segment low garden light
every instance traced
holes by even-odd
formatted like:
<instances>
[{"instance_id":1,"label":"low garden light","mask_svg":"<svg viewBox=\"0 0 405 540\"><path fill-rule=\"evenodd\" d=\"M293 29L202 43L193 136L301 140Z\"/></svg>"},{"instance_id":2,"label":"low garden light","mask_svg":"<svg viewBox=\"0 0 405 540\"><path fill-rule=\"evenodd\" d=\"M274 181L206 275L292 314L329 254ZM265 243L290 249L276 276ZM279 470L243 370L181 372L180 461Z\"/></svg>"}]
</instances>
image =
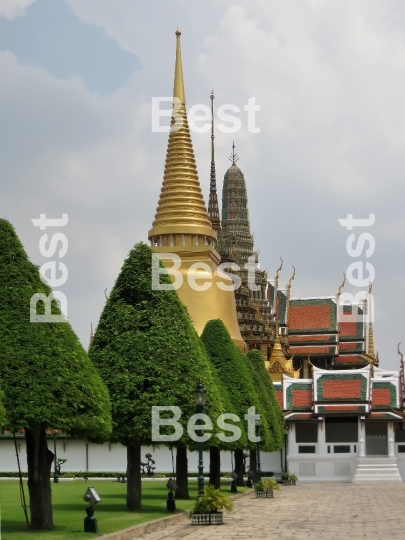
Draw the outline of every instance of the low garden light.
<instances>
[{"instance_id":1,"label":"low garden light","mask_svg":"<svg viewBox=\"0 0 405 540\"><path fill-rule=\"evenodd\" d=\"M207 393L203 386L202 382L200 381L196 384L196 388L193 393L194 398L196 406L196 413L202 413L207 400ZM204 490L203 462L203 443L199 441L198 446L199 457L198 466L198 494L202 493ZM202 430L199 429L198 436L202 437Z\"/></svg>"},{"instance_id":2,"label":"low garden light","mask_svg":"<svg viewBox=\"0 0 405 540\"><path fill-rule=\"evenodd\" d=\"M84 519L84 532L98 533L98 527L96 518L94 516L94 508L95 504L101 502L101 499L93 487L89 487L86 491L83 497L84 500L90 504L86 509L86 513L87 515Z\"/></svg>"},{"instance_id":3,"label":"low garden light","mask_svg":"<svg viewBox=\"0 0 405 540\"><path fill-rule=\"evenodd\" d=\"M168 498L166 502L166 507L167 511L171 512L175 512L176 510L176 506L174 496L175 498L175 492L177 488L177 484L173 478L169 478L168 482L167 482L166 486L169 491L168 494Z\"/></svg>"},{"instance_id":4,"label":"low garden light","mask_svg":"<svg viewBox=\"0 0 405 540\"><path fill-rule=\"evenodd\" d=\"M256 444L257 462L257 469L256 473L257 477L257 482L261 482L261 470L260 449L260 440L257 440ZM259 414L259 418L256 418L255 423L255 431L256 437L260 437L260 433L261 419Z\"/></svg>"}]
</instances>

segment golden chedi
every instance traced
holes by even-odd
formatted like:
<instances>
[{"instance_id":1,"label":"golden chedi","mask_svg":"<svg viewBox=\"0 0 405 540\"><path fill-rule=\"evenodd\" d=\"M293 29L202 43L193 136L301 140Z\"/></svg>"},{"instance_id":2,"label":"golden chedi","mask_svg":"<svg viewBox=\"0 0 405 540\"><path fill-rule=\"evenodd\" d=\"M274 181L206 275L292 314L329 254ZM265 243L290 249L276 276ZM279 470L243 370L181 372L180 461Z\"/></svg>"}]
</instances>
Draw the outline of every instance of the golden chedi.
<instances>
[{"instance_id":1,"label":"golden chedi","mask_svg":"<svg viewBox=\"0 0 405 540\"><path fill-rule=\"evenodd\" d=\"M224 322L233 340L240 348L244 349L244 342L239 331L232 282L227 276L218 272L218 266L221 260L219 255L214 248L216 233L213 229L204 201L199 181L187 118L181 59L180 32L176 31L177 42L174 85L174 109L171 125L162 188L154 221L148 237L155 252L162 254L162 259L170 272L171 267L176 268L178 263L173 263L173 258L165 254L177 255L181 264L177 270L181 274L182 284L177 289L180 300L185 304L198 333L201 334L207 321L219 318Z\"/></svg>"}]
</instances>

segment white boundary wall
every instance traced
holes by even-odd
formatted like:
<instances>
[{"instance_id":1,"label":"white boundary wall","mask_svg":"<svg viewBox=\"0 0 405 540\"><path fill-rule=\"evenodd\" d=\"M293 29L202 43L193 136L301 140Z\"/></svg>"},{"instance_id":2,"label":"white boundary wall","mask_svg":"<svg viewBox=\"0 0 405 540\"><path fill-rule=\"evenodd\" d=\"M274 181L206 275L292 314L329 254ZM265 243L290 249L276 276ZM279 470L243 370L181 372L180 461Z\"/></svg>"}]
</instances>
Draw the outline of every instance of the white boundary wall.
<instances>
[{"instance_id":1,"label":"white boundary wall","mask_svg":"<svg viewBox=\"0 0 405 540\"><path fill-rule=\"evenodd\" d=\"M56 452L58 458L67 459L66 463L62 466L62 472L76 471L91 472L126 472L126 448L120 444L106 443L99 445L73 439L56 439ZM156 472L169 472L173 471L171 450L163 446L159 448L142 447L141 460L146 463L145 454L149 452L155 461ZM0 472L18 472L17 463L13 439L0 439ZM267 453L261 452L261 471L271 471L278 475L281 471L281 465L280 452ZM26 472L27 468L25 439L19 437L17 444L22 472ZM221 452L221 471L226 472L232 472L230 452ZM198 472L198 452L188 452L188 460L189 472ZM204 471L208 472L209 458L208 453L204 453ZM54 448L54 439L48 439L48 447L52 452ZM176 452L174 448L173 453L175 461Z\"/></svg>"}]
</instances>

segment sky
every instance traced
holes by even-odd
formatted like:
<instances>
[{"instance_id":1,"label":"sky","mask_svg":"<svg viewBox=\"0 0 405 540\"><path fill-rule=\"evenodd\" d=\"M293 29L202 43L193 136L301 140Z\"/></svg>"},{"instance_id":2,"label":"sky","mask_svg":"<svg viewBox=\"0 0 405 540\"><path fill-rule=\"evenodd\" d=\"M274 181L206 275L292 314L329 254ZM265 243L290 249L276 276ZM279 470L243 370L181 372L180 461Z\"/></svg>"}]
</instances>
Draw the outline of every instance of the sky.
<instances>
[{"instance_id":1,"label":"sky","mask_svg":"<svg viewBox=\"0 0 405 540\"><path fill-rule=\"evenodd\" d=\"M247 184L251 227L262 266L272 278L282 256L284 264L279 284L285 285L296 267L292 293L294 297L334 296L350 264L359 262L367 282L366 262L374 268L375 340L382 368L398 369L397 343L402 341L405 351L405 327L402 306L405 296L404 264L405 218L405 4L400 0L256 0L245 1L203 0L0 0L0 217L12 222L31 260L39 266L50 260L40 254L39 240L44 233L31 222L42 214L54 219L68 213L68 225L48 230L49 235L62 231L68 239L68 252L62 259L68 270L68 280L59 288L68 298L68 318L84 346L88 347L90 323L96 326L105 301L104 289L111 290L123 262L135 242L146 241L153 220L162 183L168 133L152 131L152 97L170 97L173 86L176 28L181 30L184 81L188 108L198 104L210 105L211 88L215 94L215 109L228 103L240 109L241 128L233 134L216 130L216 164L219 195L233 140ZM201 187L208 202L210 159L210 133L192 133ZM355 234L354 246L364 232L371 234L376 250L367 257L365 247L356 257L349 254L346 243L350 234ZM349 214L363 219L374 213L375 224L348 230L338 222ZM258 132L249 131L245 106L252 96L261 109L255 113ZM366 287L349 285L344 290L355 294Z\"/></svg>"}]
</instances>

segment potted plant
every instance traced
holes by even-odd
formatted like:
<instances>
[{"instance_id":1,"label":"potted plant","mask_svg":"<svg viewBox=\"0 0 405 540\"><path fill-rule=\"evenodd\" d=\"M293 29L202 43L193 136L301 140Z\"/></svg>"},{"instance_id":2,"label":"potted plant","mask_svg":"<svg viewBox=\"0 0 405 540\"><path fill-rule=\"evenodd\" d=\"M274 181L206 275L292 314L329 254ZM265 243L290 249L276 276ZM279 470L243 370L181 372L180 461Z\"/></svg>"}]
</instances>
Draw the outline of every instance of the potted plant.
<instances>
[{"instance_id":1,"label":"potted plant","mask_svg":"<svg viewBox=\"0 0 405 540\"><path fill-rule=\"evenodd\" d=\"M281 475L282 485L290 485L292 484L291 479L291 473L287 471L284 472L283 471Z\"/></svg>"},{"instance_id":2,"label":"potted plant","mask_svg":"<svg viewBox=\"0 0 405 540\"><path fill-rule=\"evenodd\" d=\"M255 484L255 488L256 498L273 498L274 496L273 492L281 490L279 485L274 478L267 478L269 479L262 480Z\"/></svg>"},{"instance_id":3,"label":"potted plant","mask_svg":"<svg viewBox=\"0 0 405 540\"><path fill-rule=\"evenodd\" d=\"M204 488L204 493L198 496L195 504L189 514L192 525L202 525L223 524L223 510L230 512L233 510L233 501L221 493L219 489L217 490L214 485L210 485Z\"/></svg>"},{"instance_id":4,"label":"potted plant","mask_svg":"<svg viewBox=\"0 0 405 540\"><path fill-rule=\"evenodd\" d=\"M291 472L286 471L281 474L282 484L285 485L296 485L297 480L298 482L298 477L294 474L289 473Z\"/></svg>"}]
</instances>

